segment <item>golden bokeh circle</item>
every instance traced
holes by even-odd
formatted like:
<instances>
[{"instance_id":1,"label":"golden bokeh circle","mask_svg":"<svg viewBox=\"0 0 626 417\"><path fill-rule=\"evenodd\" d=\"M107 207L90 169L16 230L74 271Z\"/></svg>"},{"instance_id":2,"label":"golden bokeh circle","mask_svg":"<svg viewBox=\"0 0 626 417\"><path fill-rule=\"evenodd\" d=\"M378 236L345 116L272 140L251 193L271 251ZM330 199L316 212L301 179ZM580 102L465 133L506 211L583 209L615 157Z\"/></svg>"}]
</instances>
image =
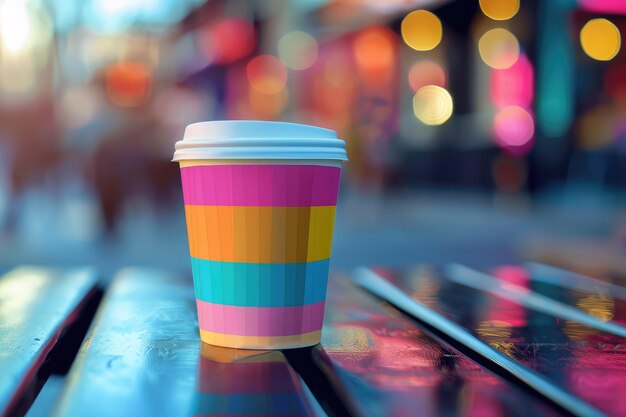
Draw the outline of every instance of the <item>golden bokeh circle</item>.
<instances>
[{"instance_id":1,"label":"golden bokeh circle","mask_svg":"<svg viewBox=\"0 0 626 417\"><path fill-rule=\"evenodd\" d=\"M494 20L507 20L516 15L520 7L520 0L479 0L479 4L482 11L485 15Z\"/></svg>"},{"instance_id":2,"label":"golden bokeh circle","mask_svg":"<svg viewBox=\"0 0 626 417\"><path fill-rule=\"evenodd\" d=\"M495 69L505 69L510 67L516 63L520 55L520 50L519 43L515 35L503 28L497 28L488 31L480 37L478 44L479 53L483 61L489 66Z\"/></svg>"},{"instance_id":3,"label":"golden bokeh circle","mask_svg":"<svg viewBox=\"0 0 626 417\"><path fill-rule=\"evenodd\" d=\"M418 90L413 99L413 108L415 116L424 124L434 126L443 124L450 118L453 112L453 101L451 96L446 89L435 85L428 85Z\"/></svg>"},{"instance_id":4,"label":"golden bokeh circle","mask_svg":"<svg viewBox=\"0 0 626 417\"><path fill-rule=\"evenodd\" d=\"M425 10L418 10L410 13L404 18L401 24L401 31L402 37L405 43L412 48L419 51L426 51L434 49L441 41L443 32L441 21L435 14Z\"/></svg>"},{"instance_id":5,"label":"golden bokeh circle","mask_svg":"<svg viewBox=\"0 0 626 417\"><path fill-rule=\"evenodd\" d=\"M580 35L580 40L583 51L590 57L596 60L603 61L607 61L611 60L619 53L621 46L621 37L619 29L613 23L606 19L600 18L593 19L586 23L581 30Z\"/></svg>"}]
</instances>

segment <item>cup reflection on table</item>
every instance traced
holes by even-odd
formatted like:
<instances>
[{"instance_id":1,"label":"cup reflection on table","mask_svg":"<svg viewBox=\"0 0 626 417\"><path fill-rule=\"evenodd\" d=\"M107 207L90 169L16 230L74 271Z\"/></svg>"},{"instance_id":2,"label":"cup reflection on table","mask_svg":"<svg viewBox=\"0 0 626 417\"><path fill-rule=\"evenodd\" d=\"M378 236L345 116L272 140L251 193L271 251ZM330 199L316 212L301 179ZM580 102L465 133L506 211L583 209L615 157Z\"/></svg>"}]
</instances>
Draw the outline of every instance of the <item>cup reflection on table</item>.
<instances>
[{"instance_id":1,"label":"cup reflection on table","mask_svg":"<svg viewBox=\"0 0 626 417\"><path fill-rule=\"evenodd\" d=\"M308 404L301 380L288 364L283 354L277 351L242 350L212 346L202 342L197 382L192 408L190 415L195 417L206 416L310 416L314 415Z\"/></svg>"}]
</instances>

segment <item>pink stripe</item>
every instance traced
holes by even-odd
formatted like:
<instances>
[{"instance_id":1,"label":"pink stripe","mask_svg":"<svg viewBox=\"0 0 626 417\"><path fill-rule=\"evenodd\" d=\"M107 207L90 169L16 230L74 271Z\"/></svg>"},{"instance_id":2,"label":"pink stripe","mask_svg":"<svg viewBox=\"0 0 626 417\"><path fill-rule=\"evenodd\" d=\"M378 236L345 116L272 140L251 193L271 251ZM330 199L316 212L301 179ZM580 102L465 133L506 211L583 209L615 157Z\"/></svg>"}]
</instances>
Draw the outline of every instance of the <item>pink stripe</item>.
<instances>
[{"instance_id":1,"label":"pink stripe","mask_svg":"<svg viewBox=\"0 0 626 417\"><path fill-rule=\"evenodd\" d=\"M181 168L184 199L185 205L242 206L332 206L336 205L340 173L340 167L304 165L209 165L185 167Z\"/></svg>"},{"instance_id":2,"label":"pink stripe","mask_svg":"<svg viewBox=\"0 0 626 417\"><path fill-rule=\"evenodd\" d=\"M320 330L322 325L325 302L320 302L303 306L281 307L244 307L209 303L197 299L197 304L200 328L207 331L224 334L251 336L284 336L302 334Z\"/></svg>"}]
</instances>

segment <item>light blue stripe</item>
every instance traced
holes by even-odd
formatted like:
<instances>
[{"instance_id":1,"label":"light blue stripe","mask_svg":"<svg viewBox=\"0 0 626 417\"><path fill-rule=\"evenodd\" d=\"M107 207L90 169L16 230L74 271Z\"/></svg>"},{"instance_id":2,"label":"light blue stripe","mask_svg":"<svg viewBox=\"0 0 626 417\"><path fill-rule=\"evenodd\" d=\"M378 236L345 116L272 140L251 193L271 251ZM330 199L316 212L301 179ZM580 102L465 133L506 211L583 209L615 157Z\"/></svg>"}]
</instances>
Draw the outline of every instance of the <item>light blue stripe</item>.
<instances>
[{"instance_id":1,"label":"light blue stripe","mask_svg":"<svg viewBox=\"0 0 626 417\"><path fill-rule=\"evenodd\" d=\"M219 304L254 307L276 307L299 306L316 303L325 300L328 278L329 260L304 263L268 264L225 262L205 260L192 257L192 268L196 293L196 297L202 301Z\"/></svg>"}]
</instances>

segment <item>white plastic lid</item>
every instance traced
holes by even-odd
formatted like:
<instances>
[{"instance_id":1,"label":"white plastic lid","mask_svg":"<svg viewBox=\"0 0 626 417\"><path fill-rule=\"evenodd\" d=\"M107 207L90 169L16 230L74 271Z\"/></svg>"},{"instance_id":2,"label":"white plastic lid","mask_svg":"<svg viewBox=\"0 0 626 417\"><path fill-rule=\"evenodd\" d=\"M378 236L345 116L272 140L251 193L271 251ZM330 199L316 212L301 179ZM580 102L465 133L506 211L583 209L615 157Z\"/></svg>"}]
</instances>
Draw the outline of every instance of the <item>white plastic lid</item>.
<instances>
[{"instance_id":1,"label":"white plastic lid","mask_svg":"<svg viewBox=\"0 0 626 417\"><path fill-rule=\"evenodd\" d=\"M328 129L313 126L291 123L280 122L236 120L234 121L210 121L191 124L186 128L183 140L176 143L173 161L207 159L314 159L342 161L348 160L344 141L337 138L336 132Z\"/></svg>"}]
</instances>

